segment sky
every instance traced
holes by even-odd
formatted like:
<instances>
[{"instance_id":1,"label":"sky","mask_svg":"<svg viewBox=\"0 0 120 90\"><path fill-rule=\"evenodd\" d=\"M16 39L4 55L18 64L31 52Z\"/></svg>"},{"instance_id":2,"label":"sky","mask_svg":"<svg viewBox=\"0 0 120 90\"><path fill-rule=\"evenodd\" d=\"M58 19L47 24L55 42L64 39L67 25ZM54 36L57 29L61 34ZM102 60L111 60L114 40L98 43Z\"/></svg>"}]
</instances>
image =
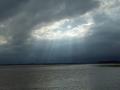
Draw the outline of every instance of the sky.
<instances>
[{"instance_id":1,"label":"sky","mask_svg":"<svg viewBox=\"0 0 120 90\"><path fill-rule=\"evenodd\" d=\"M95 63L107 62L111 61L118 62L120 61L120 8L120 0L0 0L0 64L44 64L77 63L77 64L90 63L90 64Z\"/></svg>"}]
</instances>

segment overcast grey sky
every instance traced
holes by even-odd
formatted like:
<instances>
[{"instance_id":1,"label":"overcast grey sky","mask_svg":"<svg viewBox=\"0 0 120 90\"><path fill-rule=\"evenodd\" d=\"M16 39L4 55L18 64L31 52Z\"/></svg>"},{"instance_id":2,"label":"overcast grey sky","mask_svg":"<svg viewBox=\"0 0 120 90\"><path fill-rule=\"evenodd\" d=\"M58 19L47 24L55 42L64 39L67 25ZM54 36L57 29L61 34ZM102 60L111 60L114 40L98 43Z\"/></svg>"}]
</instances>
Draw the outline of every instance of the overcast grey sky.
<instances>
[{"instance_id":1,"label":"overcast grey sky","mask_svg":"<svg viewBox=\"0 0 120 90\"><path fill-rule=\"evenodd\" d=\"M0 0L0 64L37 64L60 63L96 63L106 61L120 61L120 4L120 0Z\"/></svg>"}]
</instances>

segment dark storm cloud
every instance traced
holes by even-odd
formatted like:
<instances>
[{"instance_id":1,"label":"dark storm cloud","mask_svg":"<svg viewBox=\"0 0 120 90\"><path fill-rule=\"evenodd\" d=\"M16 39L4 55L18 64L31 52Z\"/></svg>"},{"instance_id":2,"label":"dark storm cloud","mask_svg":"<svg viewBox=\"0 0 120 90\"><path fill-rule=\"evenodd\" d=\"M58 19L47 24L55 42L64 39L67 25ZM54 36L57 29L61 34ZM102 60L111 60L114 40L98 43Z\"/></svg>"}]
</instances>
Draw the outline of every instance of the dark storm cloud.
<instances>
[{"instance_id":1,"label":"dark storm cloud","mask_svg":"<svg viewBox=\"0 0 120 90\"><path fill-rule=\"evenodd\" d=\"M6 0L1 0L0 3L0 20L1 24L5 24L4 27L0 27L0 34L2 30L2 35L6 37L11 37L11 38L8 44L0 46L0 58L1 62L0 63L15 63L19 64L28 63L88 63L97 62L97 60L104 60L111 59L111 60L115 59L119 59L119 49L120 41L119 43L120 37L120 29L119 31L120 20L118 16L116 20L114 17L114 13L118 13L119 12L110 13L110 16L108 11L113 9L109 8L109 9L105 11L104 8L101 12L99 9L100 5L100 2L96 0L43 0L14 0L10 1ZM42 41L36 42L38 41L32 41L28 43L29 37L30 39L30 34L33 29L33 27L39 24L41 25L44 23L46 24L50 22L58 21L62 19L68 18L72 18L73 19L78 16L83 15L89 12L90 12L94 13L90 16L93 18L94 22L94 27L91 28L89 33L91 33L85 39L85 41L81 41L80 39L76 40L73 40L70 44L69 42L64 40L62 41ZM105 12L108 12L108 14L105 14ZM113 7L117 7L119 6L115 6Z\"/></svg>"},{"instance_id":2,"label":"dark storm cloud","mask_svg":"<svg viewBox=\"0 0 120 90\"><path fill-rule=\"evenodd\" d=\"M11 17L13 15L17 13L17 8L18 10L21 5L22 4L23 4L28 0L11 0L13 1L7 0L0 0L0 21Z\"/></svg>"},{"instance_id":3,"label":"dark storm cloud","mask_svg":"<svg viewBox=\"0 0 120 90\"><path fill-rule=\"evenodd\" d=\"M97 13L93 16L93 18L95 22L95 26L90 30L90 34L86 39L83 45L84 45L82 49L85 52L81 54L84 54L84 56L80 56L87 61L92 62L90 61L101 62L107 62L105 61L109 62L110 61L115 62L119 62L120 58L120 47L119 49L120 43L120 26L119 28L120 23L120 19L119 17L115 17L115 16L119 16L120 11L118 10L119 6L118 7L114 1L114 3L116 6L113 8L117 8L115 9L111 8L107 9L107 11L102 10L101 12ZM86 56L88 57L83 57Z\"/></svg>"},{"instance_id":4,"label":"dark storm cloud","mask_svg":"<svg viewBox=\"0 0 120 90\"><path fill-rule=\"evenodd\" d=\"M69 0L60 0L62 1L54 0L33 0L27 0L25 3L25 0L19 1L15 0L11 2L4 1L5 5L7 5L7 7L3 6L2 8L1 6L1 12L6 19L6 15L13 20L9 26L8 28L10 28L11 32L10 34L13 36L13 43L19 44L24 43L24 39L25 41L29 35L31 28L37 24L39 24L47 22L59 20L63 18L68 18L84 14L84 13L88 12L98 6L98 2L96 1L90 0L84 1L86 0L73 0L75 1ZM17 15L12 18L8 15L12 13L16 14ZM19 4L19 9L17 9L17 8ZM20 7L20 3L22 3L21 5ZM6 14L7 13L9 14ZM2 16L1 17L2 19Z\"/></svg>"},{"instance_id":5,"label":"dark storm cloud","mask_svg":"<svg viewBox=\"0 0 120 90\"><path fill-rule=\"evenodd\" d=\"M18 1L19 0L8 1L4 0L3 2L2 0L0 4L2 4L0 10L2 14L0 15L2 15L1 18L5 19L2 16L12 18L13 20L9 26L10 30L11 30L11 34L13 33L15 37L14 39L15 39L19 38L19 39L24 40L23 37L26 37L32 27L37 24L40 23L46 22L52 20L50 21L55 21L60 19L63 18L70 17L78 15L83 14L96 7L97 5L98 7L98 2L96 1L90 0L84 1L86 0L74 0L76 1L68 0L60 0L62 1L54 0L49 0L51 1L45 0L27 0L27 2L27 3L25 2L26 0ZM10 17L11 13L17 14L16 15L15 17ZM23 36L20 39L19 37L18 38L19 34ZM17 9L18 5L20 9ZM21 2L22 4L20 7ZM18 41L20 40L15 40ZM17 35L17 38L16 37Z\"/></svg>"}]
</instances>

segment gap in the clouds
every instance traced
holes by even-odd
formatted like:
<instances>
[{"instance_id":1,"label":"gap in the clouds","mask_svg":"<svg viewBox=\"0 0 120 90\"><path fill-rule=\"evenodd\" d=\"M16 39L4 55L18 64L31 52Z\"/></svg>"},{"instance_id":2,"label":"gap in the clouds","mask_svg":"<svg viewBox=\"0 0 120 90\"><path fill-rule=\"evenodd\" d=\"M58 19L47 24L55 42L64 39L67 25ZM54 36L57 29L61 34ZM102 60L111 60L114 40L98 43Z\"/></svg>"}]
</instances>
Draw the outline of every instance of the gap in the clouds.
<instances>
[{"instance_id":1,"label":"gap in the clouds","mask_svg":"<svg viewBox=\"0 0 120 90\"><path fill-rule=\"evenodd\" d=\"M65 19L60 20L49 23L47 23L44 25L43 26L38 24L39 25L36 25L33 29L31 33L31 37L35 39L46 40L57 40L64 39L62 40L67 39L78 38L82 38L86 37L88 33L90 30L90 28L94 26L94 22L90 13L87 13L87 14L80 16L68 19L67 18Z\"/></svg>"}]
</instances>

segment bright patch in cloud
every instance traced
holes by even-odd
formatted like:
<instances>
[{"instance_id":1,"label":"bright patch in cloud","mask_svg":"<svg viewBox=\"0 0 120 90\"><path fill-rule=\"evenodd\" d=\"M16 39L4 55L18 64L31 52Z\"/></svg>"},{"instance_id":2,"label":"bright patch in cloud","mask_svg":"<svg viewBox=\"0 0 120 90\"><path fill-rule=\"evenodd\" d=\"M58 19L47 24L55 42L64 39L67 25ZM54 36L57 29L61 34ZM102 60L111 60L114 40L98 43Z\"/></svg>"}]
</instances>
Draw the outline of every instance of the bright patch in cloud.
<instances>
[{"instance_id":1,"label":"bright patch in cloud","mask_svg":"<svg viewBox=\"0 0 120 90\"><path fill-rule=\"evenodd\" d=\"M92 26L93 26L94 22L90 19L88 19L88 21L84 23L82 23L75 25L77 23L73 20L75 19L65 19L55 22L52 23L44 26L42 27L37 26L37 27L36 29L32 31L32 37L34 37L36 39L43 39L41 40L45 39L49 40L64 39L77 38L81 38L85 37Z\"/></svg>"},{"instance_id":2,"label":"bright patch in cloud","mask_svg":"<svg viewBox=\"0 0 120 90\"><path fill-rule=\"evenodd\" d=\"M2 36L0 36L0 45L3 45L8 43L8 41L6 37Z\"/></svg>"}]
</instances>

